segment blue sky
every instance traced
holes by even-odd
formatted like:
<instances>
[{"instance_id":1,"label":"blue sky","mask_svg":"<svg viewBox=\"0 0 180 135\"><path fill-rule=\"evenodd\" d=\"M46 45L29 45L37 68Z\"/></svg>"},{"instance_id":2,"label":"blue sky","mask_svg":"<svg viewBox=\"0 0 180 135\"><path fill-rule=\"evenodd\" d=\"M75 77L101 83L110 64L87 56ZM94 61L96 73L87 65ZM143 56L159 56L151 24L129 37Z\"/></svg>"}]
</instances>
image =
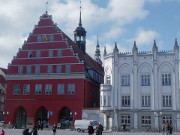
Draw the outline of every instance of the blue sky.
<instances>
[{"instance_id":1,"label":"blue sky","mask_svg":"<svg viewBox=\"0 0 180 135\"><path fill-rule=\"evenodd\" d=\"M116 41L120 52L132 51L133 41L136 41L139 51L151 51L152 49L154 39L156 40L159 50L172 50L175 42L175 38L177 38L179 44L180 38L180 0L82 0L82 23L87 32L87 52L90 56L94 57L95 48L98 34L102 54L104 46L108 47L106 52L111 53ZM45 12L46 6L46 0L33 0L29 1L19 0L7 0L9 1L0 0L0 39L0 67L6 68L16 54L18 49L22 47L24 40L26 40L29 34L38 22L41 15ZM58 24L58 27L64 31L69 37L73 39L73 32L78 25L79 17L79 0L48 0L48 13L53 16L53 21Z\"/></svg>"}]
</instances>

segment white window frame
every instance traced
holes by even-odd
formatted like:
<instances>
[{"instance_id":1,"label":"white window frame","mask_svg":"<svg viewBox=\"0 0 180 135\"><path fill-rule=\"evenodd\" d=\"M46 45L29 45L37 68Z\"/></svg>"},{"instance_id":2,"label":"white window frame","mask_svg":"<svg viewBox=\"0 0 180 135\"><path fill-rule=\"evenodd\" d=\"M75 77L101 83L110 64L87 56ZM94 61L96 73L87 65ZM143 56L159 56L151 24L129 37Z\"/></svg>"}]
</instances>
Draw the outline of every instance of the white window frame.
<instances>
[{"instance_id":1,"label":"white window frame","mask_svg":"<svg viewBox=\"0 0 180 135\"><path fill-rule=\"evenodd\" d=\"M121 117L121 121L123 125L124 123L129 126L130 126L131 122L131 118L130 115L122 115Z\"/></svg>"},{"instance_id":2,"label":"white window frame","mask_svg":"<svg viewBox=\"0 0 180 135\"><path fill-rule=\"evenodd\" d=\"M169 73L163 73L162 76L162 85L171 85L171 74Z\"/></svg>"},{"instance_id":3,"label":"white window frame","mask_svg":"<svg viewBox=\"0 0 180 135\"><path fill-rule=\"evenodd\" d=\"M29 95L30 93L30 84L24 84L23 87L23 95Z\"/></svg>"},{"instance_id":4,"label":"white window frame","mask_svg":"<svg viewBox=\"0 0 180 135\"><path fill-rule=\"evenodd\" d=\"M163 95L162 98L162 106L165 107L172 107L172 96L170 95Z\"/></svg>"},{"instance_id":5,"label":"white window frame","mask_svg":"<svg viewBox=\"0 0 180 135\"><path fill-rule=\"evenodd\" d=\"M29 74L31 73L31 68L33 68L29 65L27 65L26 68L26 73Z\"/></svg>"},{"instance_id":6,"label":"white window frame","mask_svg":"<svg viewBox=\"0 0 180 135\"><path fill-rule=\"evenodd\" d=\"M141 77L141 86L150 86L150 75L148 74L142 74Z\"/></svg>"},{"instance_id":7,"label":"white window frame","mask_svg":"<svg viewBox=\"0 0 180 135\"><path fill-rule=\"evenodd\" d=\"M68 84L68 95L75 95L75 84Z\"/></svg>"},{"instance_id":8,"label":"white window frame","mask_svg":"<svg viewBox=\"0 0 180 135\"><path fill-rule=\"evenodd\" d=\"M122 107L130 107L131 103L131 101L129 100L131 100L129 95L123 95L122 98Z\"/></svg>"},{"instance_id":9,"label":"white window frame","mask_svg":"<svg viewBox=\"0 0 180 135\"><path fill-rule=\"evenodd\" d=\"M66 66L66 73L70 73L71 71L71 66L72 65L68 64Z\"/></svg>"},{"instance_id":10,"label":"white window frame","mask_svg":"<svg viewBox=\"0 0 180 135\"><path fill-rule=\"evenodd\" d=\"M41 35L37 35L37 42L42 42L42 36Z\"/></svg>"},{"instance_id":11,"label":"white window frame","mask_svg":"<svg viewBox=\"0 0 180 135\"><path fill-rule=\"evenodd\" d=\"M112 76L108 75L106 77L106 84L111 84L111 77Z\"/></svg>"},{"instance_id":12,"label":"white window frame","mask_svg":"<svg viewBox=\"0 0 180 135\"><path fill-rule=\"evenodd\" d=\"M62 65L56 65L56 71L57 73L61 73L62 71Z\"/></svg>"},{"instance_id":13,"label":"white window frame","mask_svg":"<svg viewBox=\"0 0 180 135\"><path fill-rule=\"evenodd\" d=\"M42 84L35 84L35 95L42 95Z\"/></svg>"},{"instance_id":14,"label":"white window frame","mask_svg":"<svg viewBox=\"0 0 180 135\"><path fill-rule=\"evenodd\" d=\"M36 51L36 56L37 58L41 57L41 51L39 50Z\"/></svg>"},{"instance_id":15,"label":"white window frame","mask_svg":"<svg viewBox=\"0 0 180 135\"><path fill-rule=\"evenodd\" d=\"M150 107L151 105L151 96L149 95L142 95L141 98L141 106L144 107Z\"/></svg>"},{"instance_id":16,"label":"white window frame","mask_svg":"<svg viewBox=\"0 0 180 135\"><path fill-rule=\"evenodd\" d=\"M45 87L45 95L52 95L52 84L46 84Z\"/></svg>"},{"instance_id":17,"label":"white window frame","mask_svg":"<svg viewBox=\"0 0 180 135\"><path fill-rule=\"evenodd\" d=\"M52 73L53 71L53 66L52 65L48 65L47 70L48 73Z\"/></svg>"},{"instance_id":18,"label":"white window frame","mask_svg":"<svg viewBox=\"0 0 180 135\"><path fill-rule=\"evenodd\" d=\"M62 50L57 50L57 57L58 57L62 56Z\"/></svg>"},{"instance_id":19,"label":"white window frame","mask_svg":"<svg viewBox=\"0 0 180 135\"><path fill-rule=\"evenodd\" d=\"M35 67L35 72L36 74L40 73L40 67L41 66L37 65Z\"/></svg>"},{"instance_id":20,"label":"white window frame","mask_svg":"<svg viewBox=\"0 0 180 135\"><path fill-rule=\"evenodd\" d=\"M121 77L121 85L124 86L130 86L130 74L123 74Z\"/></svg>"},{"instance_id":21,"label":"white window frame","mask_svg":"<svg viewBox=\"0 0 180 135\"><path fill-rule=\"evenodd\" d=\"M103 106L107 106L106 94L105 96L104 94L103 99Z\"/></svg>"},{"instance_id":22,"label":"white window frame","mask_svg":"<svg viewBox=\"0 0 180 135\"><path fill-rule=\"evenodd\" d=\"M142 116L142 121L141 122L142 126L150 126L151 124L151 116L149 115L144 115L146 116Z\"/></svg>"},{"instance_id":23,"label":"white window frame","mask_svg":"<svg viewBox=\"0 0 180 135\"><path fill-rule=\"evenodd\" d=\"M22 74L23 72L23 66L19 65L21 66L18 66L18 74Z\"/></svg>"},{"instance_id":24,"label":"white window frame","mask_svg":"<svg viewBox=\"0 0 180 135\"><path fill-rule=\"evenodd\" d=\"M14 84L13 95L20 95L20 84Z\"/></svg>"},{"instance_id":25,"label":"white window frame","mask_svg":"<svg viewBox=\"0 0 180 135\"><path fill-rule=\"evenodd\" d=\"M54 41L54 35L52 34L50 35L49 36L49 41Z\"/></svg>"},{"instance_id":26,"label":"white window frame","mask_svg":"<svg viewBox=\"0 0 180 135\"><path fill-rule=\"evenodd\" d=\"M58 84L57 90L57 94L60 95L64 95L64 84Z\"/></svg>"}]
</instances>

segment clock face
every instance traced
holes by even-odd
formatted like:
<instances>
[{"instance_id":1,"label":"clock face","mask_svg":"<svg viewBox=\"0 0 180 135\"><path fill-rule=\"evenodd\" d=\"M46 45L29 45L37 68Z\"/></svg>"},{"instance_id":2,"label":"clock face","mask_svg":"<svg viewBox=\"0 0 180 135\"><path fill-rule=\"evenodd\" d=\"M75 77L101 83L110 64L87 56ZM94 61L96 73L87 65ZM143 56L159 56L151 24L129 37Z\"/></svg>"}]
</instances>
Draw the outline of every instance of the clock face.
<instances>
[{"instance_id":1,"label":"clock face","mask_svg":"<svg viewBox=\"0 0 180 135\"><path fill-rule=\"evenodd\" d=\"M42 41L44 42L49 41L49 36L47 35L42 35Z\"/></svg>"}]
</instances>

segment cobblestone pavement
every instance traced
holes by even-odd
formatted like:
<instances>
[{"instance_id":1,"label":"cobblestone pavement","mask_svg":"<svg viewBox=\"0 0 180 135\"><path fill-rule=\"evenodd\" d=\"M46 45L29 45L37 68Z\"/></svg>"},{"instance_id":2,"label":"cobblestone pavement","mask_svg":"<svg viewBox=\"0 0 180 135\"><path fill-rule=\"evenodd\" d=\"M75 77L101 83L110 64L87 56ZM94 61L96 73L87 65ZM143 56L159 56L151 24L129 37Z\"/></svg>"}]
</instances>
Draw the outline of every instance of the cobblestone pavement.
<instances>
[{"instance_id":1,"label":"cobblestone pavement","mask_svg":"<svg viewBox=\"0 0 180 135\"><path fill-rule=\"evenodd\" d=\"M103 135L163 135L162 133L152 132L124 132L126 133L120 132L115 132L105 131L104 130ZM85 133L78 132L74 131L66 130L57 130L57 131L56 135L87 135L89 134L85 132ZM23 129L5 129L5 135L22 135L22 133ZM38 135L53 135L53 134L52 130L45 130L41 131L38 131ZM173 133L173 135L180 135L180 133Z\"/></svg>"}]
</instances>

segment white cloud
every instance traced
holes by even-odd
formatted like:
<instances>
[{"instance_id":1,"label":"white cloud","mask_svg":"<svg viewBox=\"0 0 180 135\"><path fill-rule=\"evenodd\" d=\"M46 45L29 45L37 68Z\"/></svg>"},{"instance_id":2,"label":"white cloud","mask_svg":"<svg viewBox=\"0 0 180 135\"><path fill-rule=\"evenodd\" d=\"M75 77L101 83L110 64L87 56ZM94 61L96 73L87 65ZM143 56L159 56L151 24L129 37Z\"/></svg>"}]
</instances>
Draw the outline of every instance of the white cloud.
<instances>
[{"instance_id":1,"label":"white cloud","mask_svg":"<svg viewBox=\"0 0 180 135\"><path fill-rule=\"evenodd\" d=\"M0 13L0 19L1 17L0 26L0 48L1 46L0 55L0 59L1 63L0 67L6 67L13 57L17 52L18 48L22 47L24 37L27 37L28 33L32 32L34 25L38 23L40 16L45 12L46 2L45 0L33 0L29 1L19 0L7 0L9 1L0 0L0 6L1 4ZM93 3L89 0L82 0L82 21L83 25L86 29L88 35L88 31L97 33L95 28L93 27L98 28L104 24L106 28L103 32L106 34L99 33L100 39L105 40L113 40L118 38L125 30L123 27L125 25L132 22L137 19L143 19L148 15L148 11L144 10L144 0L109 0L109 2L105 8L99 7ZM79 21L79 1L75 0L62 0L54 0L49 2L48 7L48 11L53 17L54 22L57 23L59 28L61 29L69 36L73 39L73 32L78 25ZM91 41L94 40L93 35L90 35L87 41L87 49L91 44L93 47L95 50L96 41ZM10 53L3 53L8 51ZM96 51L90 51L90 53ZM3 61L6 60L6 62Z\"/></svg>"},{"instance_id":2,"label":"white cloud","mask_svg":"<svg viewBox=\"0 0 180 135\"><path fill-rule=\"evenodd\" d=\"M153 44L153 41L159 37L160 36L158 32L151 30L145 30L141 28L139 29L138 29L136 33L134 38L127 40L132 43L134 42L132 41L136 41L138 47L139 46L150 44Z\"/></svg>"}]
</instances>

